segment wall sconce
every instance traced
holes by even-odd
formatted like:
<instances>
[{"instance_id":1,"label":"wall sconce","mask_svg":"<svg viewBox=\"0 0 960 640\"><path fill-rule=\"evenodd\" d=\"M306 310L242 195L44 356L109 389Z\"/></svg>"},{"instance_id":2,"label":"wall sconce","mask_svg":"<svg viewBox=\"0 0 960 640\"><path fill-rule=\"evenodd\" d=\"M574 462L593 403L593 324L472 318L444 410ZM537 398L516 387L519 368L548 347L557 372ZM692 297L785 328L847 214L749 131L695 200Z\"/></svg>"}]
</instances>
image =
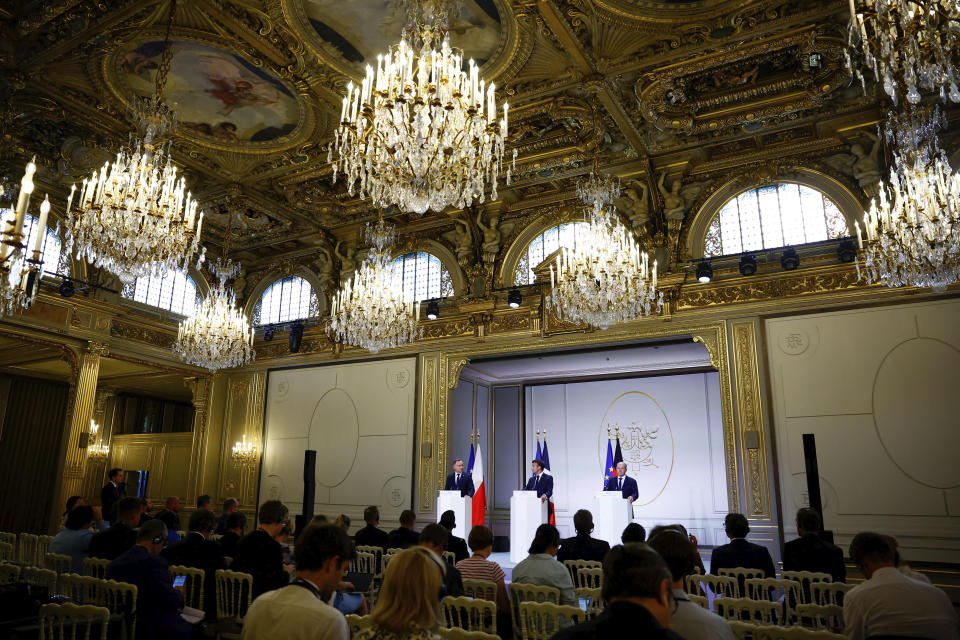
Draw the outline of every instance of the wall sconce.
<instances>
[{"instance_id":1,"label":"wall sconce","mask_svg":"<svg viewBox=\"0 0 960 640\"><path fill-rule=\"evenodd\" d=\"M241 441L234 444L231 454L231 458L235 466L241 467L254 466L259 460L259 452L257 447L254 443L248 442L245 434Z\"/></svg>"}]
</instances>

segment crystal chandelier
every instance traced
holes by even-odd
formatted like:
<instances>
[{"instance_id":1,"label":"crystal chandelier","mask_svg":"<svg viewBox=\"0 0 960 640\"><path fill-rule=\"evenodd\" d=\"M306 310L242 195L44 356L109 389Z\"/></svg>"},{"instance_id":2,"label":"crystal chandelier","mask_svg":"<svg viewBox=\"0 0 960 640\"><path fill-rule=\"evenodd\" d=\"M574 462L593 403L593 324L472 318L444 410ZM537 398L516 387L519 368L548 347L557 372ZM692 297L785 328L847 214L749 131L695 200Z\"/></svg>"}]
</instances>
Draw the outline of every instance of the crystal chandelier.
<instances>
[{"instance_id":1,"label":"crystal chandelier","mask_svg":"<svg viewBox=\"0 0 960 640\"><path fill-rule=\"evenodd\" d=\"M869 70L895 104L903 97L912 105L921 101L921 92L938 92L942 101L960 102L960 69L957 62L960 51L960 4L955 0L849 0L851 17L846 58L848 70L865 86L865 71Z\"/></svg>"},{"instance_id":2,"label":"crystal chandelier","mask_svg":"<svg viewBox=\"0 0 960 640\"><path fill-rule=\"evenodd\" d=\"M16 205L12 212L8 209L3 212L3 227L0 231L0 317L12 315L21 311L31 305L37 293L42 272L42 256L43 246L46 236L45 230L50 207L49 199L46 197L39 208L38 230L31 258L27 254L27 244L23 232L30 199L35 187L33 177L36 171L36 164L31 160L26 166L19 188ZM12 197L12 192L8 186L0 187L0 198Z\"/></svg>"},{"instance_id":3,"label":"crystal chandelier","mask_svg":"<svg viewBox=\"0 0 960 640\"><path fill-rule=\"evenodd\" d=\"M231 453L231 459L234 465L238 467L254 466L259 460L259 452L257 446L252 442L248 442L245 433L241 442L236 442L233 447Z\"/></svg>"},{"instance_id":4,"label":"crystal chandelier","mask_svg":"<svg viewBox=\"0 0 960 640\"><path fill-rule=\"evenodd\" d=\"M863 232L858 222L856 226L859 247L863 250L866 274L870 282L880 282L889 287L909 286L930 287L938 291L960 279L960 175L954 173L937 140L937 131L946 124L942 113L936 109L929 113L917 112L899 116L890 113L885 130L886 141L896 147L889 183L880 189L878 202L875 198L864 218Z\"/></svg>"},{"instance_id":5,"label":"crystal chandelier","mask_svg":"<svg viewBox=\"0 0 960 640\"><path fill-rule=\"evenodd\" d=\"M365 233L367 239L373 246L352 279L346 283L333 299L330 323L327 328L327 333L338 342L362 348L374 353L384 349L399 347L411 343L422 335L422 329L418 325L420 303L405 299L401 275L393 268L391 247L396 238L395 228L381 218L376 225L367 225Z\"/></svg>"},{"instance_id":6,"label":"crystal chandelier","mask_svg":"<svg viewBox=\"0 0 960 640\"><path fill-rule=\"evenodd\" d=\"M76 184L71 190L67 206L67 246L89 262L114 273L128 284L139 277L152 275L160 277L169 271L185 266L198 251L203 214L189 192L171 159L169 143L164 147L156 141L174 126L173 112L161 100L171 62L170 32L177 3L172 0L161 59L156 78L156 92L151 98L135 98L130 108L137 129L142 132L142 140L131 135L131 144L118 152L113 163L107 162L82 183L76 211L71 208L76 191Z\"/></svg>"},{"instance_id":7,"label":"crystal chandelier","mask_svg":"<svg viewBox=\"0 0 960 640\"><path fill-rule=\"evenodd\" d=\"M234 291L225 284L239 273L241 266L226 258L229 250L232 216L231 212L225 233L222 257L207 265L217 278L217 283L197 307L194 313L180 323L178 337L172 348L185 362L214 371L224 368L238 368L254 360L255 352L252 348L255 332L245 314L237 307Z\"/></svg>"},{"instance_id":8,"label":"crystal chandelier","mask_svg":"<svg viewBox=\"0 0 960 640\"><path fill-rule=\"evenodd\" d=\"M551 294L546 298L547 306L556 310L562 320L604 328L658 312L662 309L662 293L657 293L657 264L650 265L648 254L640 251L633 234L619 221L612 204L620 195L620 183L608 175L601 177L598 170L600 135L598 105L594 100L594 149L593 168L587 180L577 184L577 194L588 207L588 223L585 231L577 234L573 247L562 247L559 253L556 272L551 264Z\"/></svg>"},{"instance_id":9,"label":"crystal chandelier","mask_svg":"<svg viewBox=\"0 0 960 640\"><path fill-rule=\"evenodd\" d=\"M447 36L452 0L406 0L408 22L401 40L387 55L378 55L377 70L368 65L361 86L348 85L335 138L328 150L328 161L333 163L333 182L343 172L351 196L356 193L381 207L394 206L405 212L425 213L429 208L437 213L449 205L467 208L475 198L483 203L485 188L489 182L492 200L497 198L497 180L503 168L504 140L507 134L508 104L503 104L502 117L498 123L494 84L485 85L472 58L466 72L462 69L462 51L451 47ZM510 185L511 169L506 169L506 183Z\"/></svg>"}]
</instances>

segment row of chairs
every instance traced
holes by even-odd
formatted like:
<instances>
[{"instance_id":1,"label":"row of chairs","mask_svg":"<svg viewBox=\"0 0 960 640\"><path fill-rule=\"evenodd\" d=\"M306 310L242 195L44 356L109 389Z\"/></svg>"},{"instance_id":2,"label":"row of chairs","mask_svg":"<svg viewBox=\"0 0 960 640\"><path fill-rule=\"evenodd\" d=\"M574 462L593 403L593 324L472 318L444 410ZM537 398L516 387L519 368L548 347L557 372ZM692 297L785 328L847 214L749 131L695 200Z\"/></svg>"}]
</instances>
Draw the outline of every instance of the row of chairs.
<instances>
[{"instance_id":1,"label":"row of chairs","mask_svg":"<svg viewBox=\"0 0 960 640\"><path fill-rule=\"evenodd\" d=\"M845 636L825 630L815 630L797 626L791 627L768 625L756 625L751 623L730 621L729 623L732 631L737 640L845 640Z\"/></svg>"},{"instance_id":2,"label":"row of chairs","mask_svg":"<svg viewBox=\"0 0 960 640\"><path fill-rule=\"evenodd\" d=\"M844 593L853 586L842 583L832 582L831 574L800 571L784 571L779 578L765 578L762 570L742 568L719 569L717 576L694 574L687 576L686 585L688 593L703 596L707 595L706 587L715 595L722 597L746 597L761 599L760 595L772 589L793 594L798 602L806 604L840 604Z\"/></svg>"},{"instance_id":3,"label":"row of chairs","mask_svg":"<svg viewBox=\"0 0 960 640\"><path fill-rule=\"evenodd\" d=\"M17 534L6 532L0 532L0 561L7 562L14 562L26 566L41 566L53 537L48 535L42 535L26 533Z\"/></svg>"}]
</instances>

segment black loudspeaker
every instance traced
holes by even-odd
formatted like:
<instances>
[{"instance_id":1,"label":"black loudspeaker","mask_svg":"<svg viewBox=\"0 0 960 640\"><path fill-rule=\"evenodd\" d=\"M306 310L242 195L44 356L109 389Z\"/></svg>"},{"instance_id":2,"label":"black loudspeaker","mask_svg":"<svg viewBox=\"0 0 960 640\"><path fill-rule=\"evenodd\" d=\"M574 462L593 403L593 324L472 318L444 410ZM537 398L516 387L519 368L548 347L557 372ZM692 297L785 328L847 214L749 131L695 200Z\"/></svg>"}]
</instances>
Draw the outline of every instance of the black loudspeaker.
<instances>
[{"instance_id":1,"label":"black loudspeaker","mask_svg":"<svg viewBox=\"0 0 960 640\"><path fill-rule=\"evenodd\" d=\"M815 434L803 434L802 437L809 506L823 517L823 510L815 438ZM833 539L833 532L826 529L825 522L820 537L832 543Z\"/></svg>"},{"instance_id":2,"label":"black loudspeaker","mask_svg":"<svg viewBox=\"0 0 960 640\"><path fill-rule=\"evenodd\" d=\"M316 457L316 450L304 450L304 456L303 479L304 483L303 498L303 514L297 519L296 528L298 534L312 520L314 515L315 487L316 481L315 477Z\"/></svg>"}]
</instances>

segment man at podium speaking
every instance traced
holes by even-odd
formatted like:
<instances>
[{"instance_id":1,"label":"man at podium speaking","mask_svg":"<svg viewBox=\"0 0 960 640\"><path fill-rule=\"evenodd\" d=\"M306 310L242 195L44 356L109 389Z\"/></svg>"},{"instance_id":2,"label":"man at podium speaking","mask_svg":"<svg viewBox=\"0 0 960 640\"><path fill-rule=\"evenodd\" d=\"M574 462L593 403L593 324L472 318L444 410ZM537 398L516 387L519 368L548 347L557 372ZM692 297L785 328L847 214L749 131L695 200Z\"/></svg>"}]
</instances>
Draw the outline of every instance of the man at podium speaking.
<instances>
[{"instance_id":1,"label":"man at podium speaking","mask_svg":"<svg viewBox=\"0 0 960 640\"><path fill-rule=\"evenodd\" d=\"M525 490L530 491L536 491L539 498L543 501L547 501L552 498L553 486L553 479L552 475L548 473L544 473L545 463L538 459L534 459L531 463L531 467L532 475L526 483Z\"/></svg>"},{"instance_id":2,"label":"man at podium speaking","mask_svg":"<svg viewBox=\"0 0 960 640\"><path fill-rule=\"evenodd\" d=\"M620 491L623 498L628 499L631 504L639 497L638 485L636 479L626 476L627 464L622 461L616 465L617 477L611 478L608 482L605 491Z\"/></svg>"},{"instance_id":3,"label":"man at podium speaking","mask_svg":"<svg viewBox=\"0 0 960 640\"><path fill-rule=\"evenodd\" d=\"M459 490L462 496L468 496L473 497L475 492L472 476L464 471L464 463L462 459L456 459L453 464L452 471L446 478L444 490L449 491Z\"/></svg>"}]
</instances>

